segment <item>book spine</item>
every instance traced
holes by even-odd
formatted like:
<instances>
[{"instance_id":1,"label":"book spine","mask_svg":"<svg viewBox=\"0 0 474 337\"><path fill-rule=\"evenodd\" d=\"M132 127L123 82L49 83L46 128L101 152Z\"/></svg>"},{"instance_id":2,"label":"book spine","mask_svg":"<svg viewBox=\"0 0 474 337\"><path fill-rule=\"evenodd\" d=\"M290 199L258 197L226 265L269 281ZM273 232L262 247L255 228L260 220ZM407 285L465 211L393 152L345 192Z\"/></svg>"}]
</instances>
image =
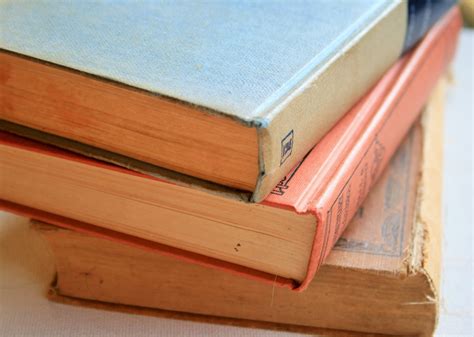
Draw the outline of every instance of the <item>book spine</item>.
<instances>
[{"instance_id":1,"label":"book spine","mask_svg":"<svg viewBox=\"0 0 474 337\"><path fill-rule=\"evenodd\" d=\"M434 95L430 113L423 115L421 122L424 133L436 135L436 137L425 137L422 150L423 158L418 186L416 216L414 220L415 231L418 236L413 239L412 243L414 252L411 264L414 268L418 267L420 272L425 276L429 287L434 299L431 310L435 312L435 318L430 330L426 332L426 336L432 336L435 331L440 309L440 288L442 252L442 212L443 148L443 113L445 94ZM445 81L436 89L442 93L445 89Z\"/></svg>"},{"instance_id":2,"label":"book spine","mask_svg":"<svg viewBox=\"0 0 474 337\"><path fill-rule=\"evenodd\" d=\"M456 0L406 0L392 6L386 14L381 16L378 22L360 36L354 39L353 45L342 51L322 72L318 72L275 109L278 113L273 116L272 123L261 122L262 126L258 127L260 154L259 160L261 173L253 197L254 201L261 201L292 167L296 165L327 132L356 102L384 73L404 53L412 49L436 22L454 6Z\"/></svg>"},{"instance_id":3,"label":"book spine","mask_svg":"<svg viewBox=\"0 0 474 337\"><path fill-rule=\"evenodd\" d=\"M407 25L407 5L405 1L391 1L384 12L376 17L367 18L362 31L345 43L331 46L339 51L320 68L299 83L296 88L259 121L254 123L257 128L259 148L259 165L260 175L252 198L254 202L259 202L269 195L273 188L314 146L338 121L383 75L398 59L402 53Z\"/></svg>"},{"instance_id":4,"label":"book spine","mask_svg":"<svg viewBox=\"0 0 474 337\"><path fill-rule=\"evenodd\" d=\"M393 89L357 141L346 159L338 168L323 192L319 195L315 195L309 207L317 218L319 225L315 237L312 254L308 267L308 271L305 279L297 289L301 291L306 288L338 239L364 199L413 123L419 115L431 92L453 56L462 22L458 7L450 11L436 27L429 33L416 50L406 56L408 60Z\"/></svg>"}]
</instances>

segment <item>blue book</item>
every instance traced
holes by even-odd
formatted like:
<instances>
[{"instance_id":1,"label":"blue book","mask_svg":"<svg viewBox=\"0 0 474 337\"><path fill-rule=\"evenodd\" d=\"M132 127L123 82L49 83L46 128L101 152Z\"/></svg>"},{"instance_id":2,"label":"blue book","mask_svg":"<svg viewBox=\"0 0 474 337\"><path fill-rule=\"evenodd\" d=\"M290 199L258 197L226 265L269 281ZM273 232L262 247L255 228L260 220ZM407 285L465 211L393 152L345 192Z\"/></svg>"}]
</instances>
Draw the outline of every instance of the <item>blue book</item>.
<instances>
[{"instance_id":1,"label":"blue book","mask_svg":"<svg viewBox=\"0 0 474 337\"><path fill-rule=\"evenodd\" d=\"M432 8L450 7L452 1L321 0L313 1L0 1L0 72L1 110L3 119L137 159L182 173L253 193L253 200L261 201L283 177L384 73L406 49L410 48L442 13Z\"/></svg>"}]
</instances>

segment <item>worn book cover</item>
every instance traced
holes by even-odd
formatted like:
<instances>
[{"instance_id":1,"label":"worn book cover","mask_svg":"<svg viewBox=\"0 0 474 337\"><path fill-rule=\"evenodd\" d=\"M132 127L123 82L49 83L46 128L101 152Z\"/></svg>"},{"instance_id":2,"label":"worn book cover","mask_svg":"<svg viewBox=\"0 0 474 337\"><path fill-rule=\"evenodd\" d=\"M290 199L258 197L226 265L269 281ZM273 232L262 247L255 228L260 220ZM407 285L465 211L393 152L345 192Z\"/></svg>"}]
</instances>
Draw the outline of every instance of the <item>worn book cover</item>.
<instances>
[{"instance_id":1,"label":"worn book cover","mask_svg":"<svg viewBox=\"0 0 474 337\"><path fill-rule=\"evenodd\" d=\"M395 335L432 335L437 322L439 299L441 217L442 117L445 84L441 82L426 108L421 120L412 130L338 242L327 260L303 294L248 279L120 243L34 221L34 226L48 242L56 259L57 276L52 288L55 295L112 303L245 320L233 324L259 326L256 321L279 323L277 327L300 331L312 328L320 328ZM105 307L94 301L94 306Z\"/></svg>"},{"instance_id":2,"label":"worn book cover","mask_svg":"<svg viewBox=\"0 0 474 337\"><path fill-rule=\"evenodd\" d=\"M0 1L0 70L1 114L4 119L101 148L193 176L253 193L253 200L262 201L277 183L368 90L401 55L416 42L454 1L359 0L355 1L264 2L256 1L232 2L142 2L135 4L124 2L88 2L78 1L34 2Z\"/></svg>"}]
</instances>

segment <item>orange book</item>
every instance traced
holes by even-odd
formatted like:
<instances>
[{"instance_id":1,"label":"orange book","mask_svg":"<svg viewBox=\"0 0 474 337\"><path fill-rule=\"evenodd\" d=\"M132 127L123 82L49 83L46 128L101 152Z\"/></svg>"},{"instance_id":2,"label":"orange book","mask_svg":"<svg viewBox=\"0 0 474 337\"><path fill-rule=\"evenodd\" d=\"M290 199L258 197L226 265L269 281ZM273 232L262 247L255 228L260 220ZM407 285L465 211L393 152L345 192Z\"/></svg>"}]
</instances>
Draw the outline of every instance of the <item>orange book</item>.
<instances>
[{"instance_id":1,"label":"orange book","mask_svg":"<svg viewBox=\"0 0 474 337\"><path fill-rule=\"evenodd\" d=\"M1 137L0 160L3 179L1 192L2 208L61 226L68 227L174 255L203 264L215 266L299 290L305 289L388 162L420 112L434 86L452 59L461 25L459 9L454 7L427 35L412 52L403 57L382 79L325 137L290 174L276 186L271 195L260 204L249 204L234 196L191 183L140 173L32 141L4 132ZM94 148L80 150L93 156Z\"/></svg>"}]
</instances>

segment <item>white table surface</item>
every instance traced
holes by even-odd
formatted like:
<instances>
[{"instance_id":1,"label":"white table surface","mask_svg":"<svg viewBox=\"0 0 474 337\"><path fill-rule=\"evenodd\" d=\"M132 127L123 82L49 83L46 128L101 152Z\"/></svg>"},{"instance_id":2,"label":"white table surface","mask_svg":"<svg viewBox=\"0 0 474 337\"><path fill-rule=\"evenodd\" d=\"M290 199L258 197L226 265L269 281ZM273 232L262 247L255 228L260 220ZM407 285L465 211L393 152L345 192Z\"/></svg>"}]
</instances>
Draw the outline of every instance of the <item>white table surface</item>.
<instances>
[{"instance_id":1,"label":"white table surface","mask_svg":"<svg viewBox=\"0 0 474 337\"><path fill-rule=\"evenodd\" d=\"M304 336L299 334L225 326L119 313L54 303L47 300L45 294L54 272L54 267L46 245L38 236L28 230L28 219L0 212L0 336L136 336L253 336L257 337L272 336ZM474 293L473 278L473 197L472 143L473 133L472 117L474 110L473 95L474 31L463 31L460 45L454 65L455 85L449 90L445 115L445 123L444 218L444 247L440 320L437 332L437 336L473 336L473 297Z\"/></svg>"}]
</instances>

